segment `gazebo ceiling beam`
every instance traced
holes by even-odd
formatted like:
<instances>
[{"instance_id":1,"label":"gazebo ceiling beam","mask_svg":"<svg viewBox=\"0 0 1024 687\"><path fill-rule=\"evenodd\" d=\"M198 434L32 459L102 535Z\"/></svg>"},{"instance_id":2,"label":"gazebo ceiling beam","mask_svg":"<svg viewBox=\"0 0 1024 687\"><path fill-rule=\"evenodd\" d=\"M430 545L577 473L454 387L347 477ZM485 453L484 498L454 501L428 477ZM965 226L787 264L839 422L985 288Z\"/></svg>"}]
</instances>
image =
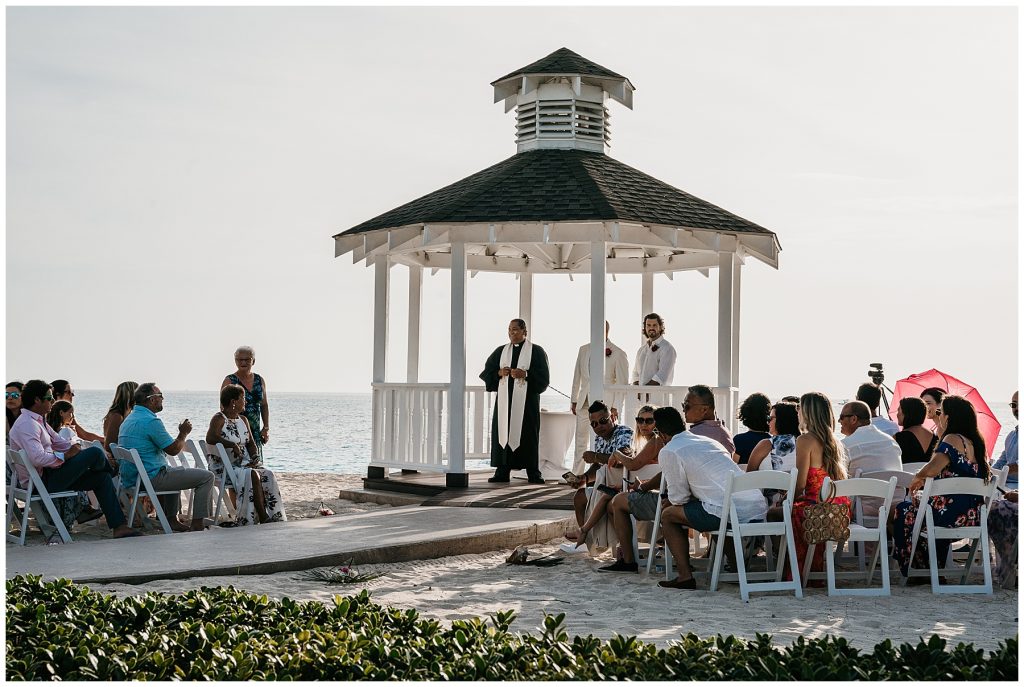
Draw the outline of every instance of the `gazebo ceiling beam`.
<instances>
[{"instance_id":1,"label":"gazebo ceiling beam","mask_svg":"<svg viewBox=\"0 0 1024 687\"><path fill-rule=\"evenodd\" d=\"M513 247L521 251L527 256L532 259L544 261L553 268L558 268L562 267L559 249L556 245L532 244L512 244Z\"/></svg>"},{"instance_id":2,"label":"gazebo ceiling beam","mask_svg":"<svg viewBox=\"0 0 1024 687\"><path fill-rule=\"evenodd\" d=\"M525 257L510 257L479 255L466 255L466 268L473 271L542 274L588 274L590 270L590 250L586 255L565 267L552 267L551 262ZM717 255L702 253L694 253L662 257L634 258L608 258L606 262L608 274L640 274L646 272L664 272L670 274L675 271L706 270L719 264ZM415 252L390 256L393 263L437 269L450 269L452 259L450 253Z\"/></svg>"}]
</instances>

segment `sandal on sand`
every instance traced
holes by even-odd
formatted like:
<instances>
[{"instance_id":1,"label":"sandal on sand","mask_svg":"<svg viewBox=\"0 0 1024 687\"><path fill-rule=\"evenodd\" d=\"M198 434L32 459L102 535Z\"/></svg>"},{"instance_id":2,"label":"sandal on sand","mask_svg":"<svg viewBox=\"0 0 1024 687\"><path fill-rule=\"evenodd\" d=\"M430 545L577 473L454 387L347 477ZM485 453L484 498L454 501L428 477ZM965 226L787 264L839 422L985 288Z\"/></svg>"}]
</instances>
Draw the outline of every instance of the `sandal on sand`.
<instances>
[{"instance_id":1,"label":"sandal on sand","mask_svg":"<svg viewBox=\"0 0 1024 687\"><path fill-rule=\"evenodd\" d=\"M567 471L561 476L566 482L568 486L575 489L580 487L582 482L584 478L575 474L571 471Z\"/></svg>"}]
</instances>

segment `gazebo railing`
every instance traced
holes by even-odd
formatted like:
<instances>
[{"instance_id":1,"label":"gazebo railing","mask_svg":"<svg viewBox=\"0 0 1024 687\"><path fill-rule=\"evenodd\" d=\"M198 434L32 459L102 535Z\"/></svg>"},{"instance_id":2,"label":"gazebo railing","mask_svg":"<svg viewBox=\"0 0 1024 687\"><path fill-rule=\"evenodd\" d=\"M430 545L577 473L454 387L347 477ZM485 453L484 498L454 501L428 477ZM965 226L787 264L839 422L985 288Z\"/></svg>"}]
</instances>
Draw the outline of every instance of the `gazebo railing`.
<instances>
[{"instance_id":1,"label":"gazebo railing","mask_svg":"<svg viewBox=\"0 0 1024 687\"><path fill-rule=\"evenodd\" d=\"M626 385L605 385L604 392L606 399L616 396L624 395L624 408L620 409L620 422L631 426L639 408L646 404L657 406L673 406L682 413L682 404L688 392L688 386L648 386ZM737 430L736 410L738 406L738 387L711 387L714 394L717 415L733 435Z\"/></svg>"},{"instance_id":2,"label":"gazebo railing","mask_svg":"<svg viewBox=\"0 0 1024 687\"><path fill-rule=\"evenodd\" d=\"M371 466L441 472L448 472L448 421L450 385L445 383L375 383L373 387ZM486 393L485 386L467 386L465 396L466 422L465 459L490 458L490 435L493 395Z\"/></svg>"},{"instance_id":3,"label":"gazebo railing","mask_svg":"<svg viewBox=\"0 0 1024 687\"><path fill-rule=\"evenodd\" d=\"M450 386L445 383L375 383L373 387L371 466L423 471L448 472L448 421ZM486 459L490 457L490 435L494 395L487 393L484 386L467 386L465 394L466 423L465 459ZM625 400L620 416L623 422L631 427L637 410L646 403L661 406L671 405L682 412L682 404L687 392L687 386L652 386L610 385L605 387L605 398L621 394ZM718 415L733 434L738 429L735 415L738 404L738 389L734 387L713 387Z\"/></svg>"}]
</instances>

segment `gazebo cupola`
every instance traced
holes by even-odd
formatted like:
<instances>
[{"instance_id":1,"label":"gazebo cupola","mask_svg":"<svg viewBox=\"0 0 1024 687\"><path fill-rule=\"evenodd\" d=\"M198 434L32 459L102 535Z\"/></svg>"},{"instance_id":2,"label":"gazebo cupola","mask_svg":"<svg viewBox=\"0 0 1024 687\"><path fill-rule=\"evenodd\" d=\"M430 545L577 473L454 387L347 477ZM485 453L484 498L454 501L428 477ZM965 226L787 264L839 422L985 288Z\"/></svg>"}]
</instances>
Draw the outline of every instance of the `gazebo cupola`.
<instances>
[{"instance_id":1,"label":"gazebo cupola","mask_svg":"<svg viewBox=\"0 0 1024 687\"><path fill-rule=\"evenodd\" d=\"M632 109L632 96L634 88L628 79L594 63L564 47L544 58L494 81L494 102L504 101L506 112L516 108L516 140L518 152L540 149L576 149L604 153L610 144L609 113L606 102L609 97Z\"/></svg>"}]
</instances>

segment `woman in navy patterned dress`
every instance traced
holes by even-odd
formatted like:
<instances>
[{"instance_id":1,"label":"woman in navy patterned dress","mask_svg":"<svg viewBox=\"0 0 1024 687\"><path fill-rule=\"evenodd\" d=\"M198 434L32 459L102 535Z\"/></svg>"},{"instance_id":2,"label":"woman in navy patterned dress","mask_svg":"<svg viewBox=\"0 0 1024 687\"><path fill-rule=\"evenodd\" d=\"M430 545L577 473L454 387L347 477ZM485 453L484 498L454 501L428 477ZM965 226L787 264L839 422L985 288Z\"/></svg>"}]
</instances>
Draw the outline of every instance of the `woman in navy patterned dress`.
<instances>
[{"instance_id":1,"label":"woman in navy patterned dress","mask_svg":"<svg viewBox=\"0 0 1024 687\"><path fill-rule=\"evenodd\" d=\"M938 479L961 477L988 479L990 474L984 439L978 431L976 414L972 404L961 396L945 396L935 414L941 440L927 465L919 470L910 485L911 495L921 489L929 476ZM934 522L937 527L978 526L982 498L975 496L961 494L931 497L929 505L932 509ZM893 528L894 550L902 574L906 576L909 569L913 530L920 505L917 500L905 500L895 506L893 513ZM927 546L919 541L914 556L914 569L928 568ZM948 554L949 540L936 540L936 551L941 567Z\"/></svg>"},{"instance_id":2,"label":"woman in navy patterned dress","mask_svg":"<svg viewBox=\"0 0 1024 687\"><path fill-rule=\"evenodd\" d=\"M234 384L242 387L245 392L245 409L243 413L248 421L257 449L258 458L262 461L263 455L262 451L263 445L269 442L269 406L266 393L266 383L260 375L252 371L255 361L254 349L249 346L240 346L234 354L235 363L237 368L236 372L225 377L221 388Z\"/></svg>"}]
</instances>

